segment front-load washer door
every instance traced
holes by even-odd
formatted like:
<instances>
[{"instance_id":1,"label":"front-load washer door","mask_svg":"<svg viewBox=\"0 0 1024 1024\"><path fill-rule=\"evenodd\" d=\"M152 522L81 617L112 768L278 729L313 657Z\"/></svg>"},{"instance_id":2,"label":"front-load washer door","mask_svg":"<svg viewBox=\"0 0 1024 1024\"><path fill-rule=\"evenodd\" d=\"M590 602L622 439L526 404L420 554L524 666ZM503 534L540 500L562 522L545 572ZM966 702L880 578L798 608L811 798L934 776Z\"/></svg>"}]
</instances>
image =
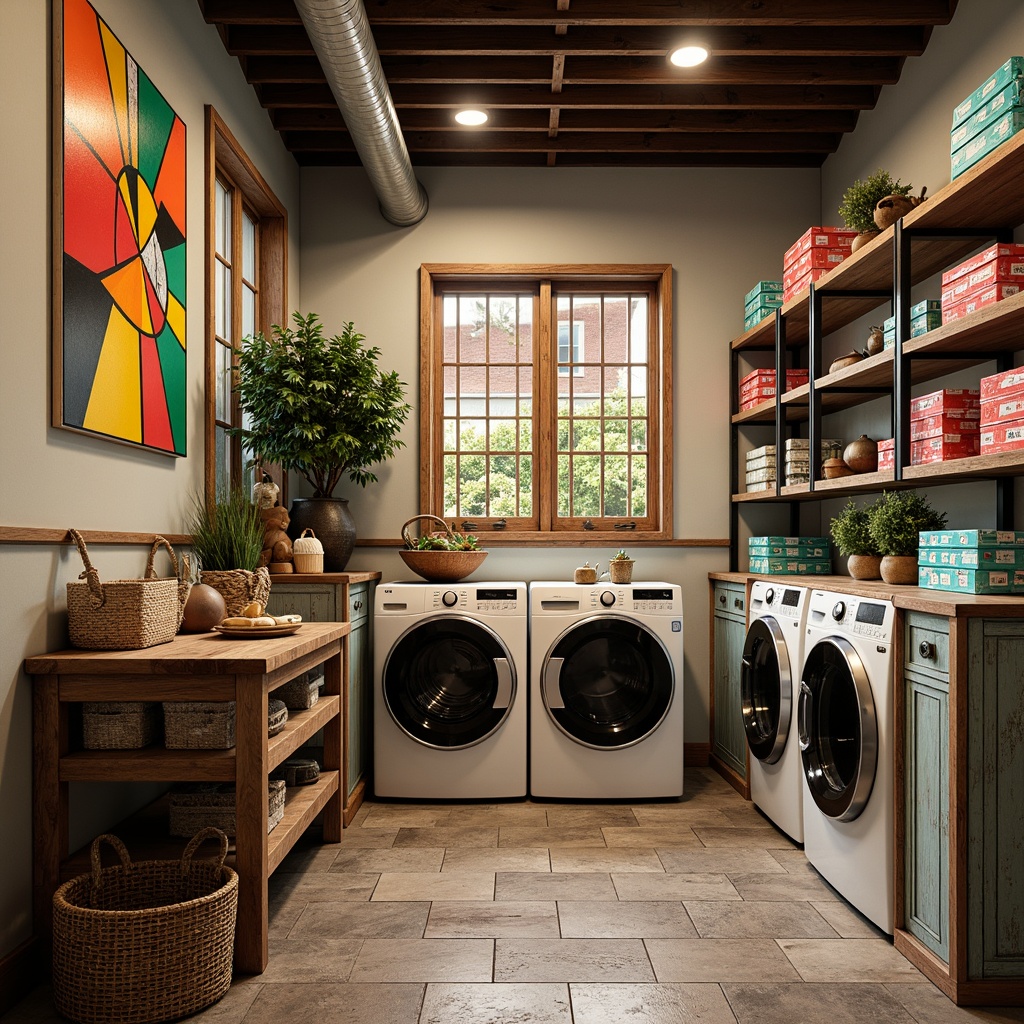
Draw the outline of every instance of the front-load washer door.
<instances>
[{"instance_id":1,"label":"front-load washer door","mask_svg":"<svg viewBox=\"0 0 1024 1024\"><path fill-rule=\"evenodd\" d=\"M851 821L860 815L867 803L874 782L878 745L876 712L869 681L862 660L854 647L845 638L836 636L823 638L811 648L804 661L798 712L800 744L805 779L815 803L824 814L839 821Z\"/></svg>"},{"instance_id":2,"label":"front-load washer door","mask_svg":"<svg viewBox=\"0 0 1024 1024\"><path fill-rule=\"evenodd\" d=\"M452 614L423 621L406 630L392 648L384 664L381 685L386 706L396 724L412 738L428 746L443 749L466 748L482 741L499 729L510 712L516 695L516 671L514 661L500 637L482 622Z\"/></svg>"},{"instance_id":3,"label":"front-load washer door","mask_svg":"<svg viewBox=\"0 0 1024 1024\"><path fill-rule=\"evenodd\" d=\"M551 646L541 667L541 698L553 722L566 736L583 745L600 749L623 748L639 742L656 730L669 710L674 694L674 670L662 641L642 624L624 616L596 616L573 623Z\"/></svg>"},{"instance_id":4,"label":"front-load washer door","mask_svg":"<svg viewBox=\"0 0 1024 1024\"><path fill-rule=\"evenodd\" d=\"M790 730L792 714L792 682L789 653L782 628L773 616L753 619L746 634L742 658L740 687L743 724L750 754L765 764L774 764L782 757Z\"/></svg>"}]
</instances>

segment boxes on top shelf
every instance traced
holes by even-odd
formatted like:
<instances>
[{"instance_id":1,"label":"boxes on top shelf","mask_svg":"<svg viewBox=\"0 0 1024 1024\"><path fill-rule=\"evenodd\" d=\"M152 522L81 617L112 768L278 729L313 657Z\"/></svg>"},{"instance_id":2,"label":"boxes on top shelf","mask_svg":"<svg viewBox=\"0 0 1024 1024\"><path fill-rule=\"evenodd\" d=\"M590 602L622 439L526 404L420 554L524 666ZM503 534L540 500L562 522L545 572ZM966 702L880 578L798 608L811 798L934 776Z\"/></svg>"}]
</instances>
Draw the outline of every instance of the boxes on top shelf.
<instances>
[{"instance_id":1,"label":"boxes on top shelf","mask_svg":"<svg viewBox=\"0 0 1024 1024\"><path fill-rule=\"evenodd\" d=\"M789 266L805 253L813 248L846 249L848 256L853 237L859 232L849 229L832 226L811 226L785 252L783 262L784 269Z\"/></svg>"},{"instance_id":2,"label":"boxes on top shelf","mask_svg":"<svg viewBox=\"0 0 1024 1024\"><path fill-rule=\"evenodd\" d=\"M958 568L974 568L1011 569L1024 568L1024 547L1005 546L1001 547L931 547L919 546L919 565L944 566Z\"/></svg>"},{"instance_id":3,"label":"boxes on top shelf","mask_svg":"<svg viewBox=\"0 0 1024 1024\"><path fill-rule=\"evenodd\" d=\"M763 297L774 295L780 295L782 291L782 282L777 280L761 280L744 296L744 307L755 305L763 304Z\"/></svg>"},{"instance_id":4,"label":"boxes on top shelf","mask_svg":"<svg viewBox=\"0 0 1024 1024\"><path fill-rule=\"evenodd\" d=\"M747 331L758 324L767 317L774 315L776 309L782 305L781 296L779 301L776 305L770 306L763 306L755 307L752 311L745 312L744 321L744 331Z\"/></svg>"},{"instance_id":5,"label":"boxes on top shelf","mask_svg":"<svg viewBox=\"0 0 1024 1024\"><path fill-rule=\"evenodd\" d=\"M944 306L943 313L943 324L954 321L1019 293L1022 285L1016 284L999 283L975 293L958 302L951 303L948 307Z\"/></svg>"},{"instance_id":6,"label":"boxes on top shelf","mask_svg":"<svg viewBox=\"0 0 1024 1024\"><path fill-rule=\"evenodd\" d=\"M831 559L793 559L752 556L749 560L749 571L767 575L830 575L832 571Z\"/></svg>"},{"instance_id":7,"label":"boxes on top shelf","mask_svg":"<svg viewBox=\"0 0 1024 1024\"><path fill-rule=\"evenodd\" d=\"M940 281L944 287L956 280L975 271L984 266L994 261L1006 259L1024 259L1024 244L1016 243L1002 243L992 245L943 273Z\"/></svg>"},{"instance_id":8,"label":"boxes on top shelf","mask_svg":"<svg viewBox=\"0 0 1024 1024\"><path fill-rule=\"evenodd\" d=\"M782 535L753 535L748 538L748 547L777 546L790 547L800 545L807 545L828 548L831 539L827 536L813 535L786 536Z\"/></svg>"},{"instance_id":9,"label":"boxes on top shelf","mask_svg":"<svg viewBox=\"0 0 1024 1024\"><path fill-rule=\"evenodd\" d=\"M962 148L967 142L999 117L1015 107L1020 107L1022 103L1021 79L1017 79L995 93L989 95L988 99L976 108L971 114L952 129L950 133L950 154Z\"/></svg>"},{"instance_id":10,"label":"boxes on top shelf","mask_svg":"<svg viewBox=\"0 0 1024 1024\"><path fill-rule=\"evenodd\" d=\"M1024 570L1004 570L943 567L919 564L919 586L926 589L963 592L973 594L1003 594L1024 592Z\"/></svg>"},{"instance_id":11,"label":"boxes on top shelf","mask_svg":"<svg viewBox=\"0 0 1024 1024\"><path fill-rule=\"evenodd\" d=\"M1000 530L984 528L969 528L965 529L946 529L930 531L920 531L919 536L919 547L984 548L1009 547L1024 547L1024 531Z\"/></svg>"},{"instance_id":12,"label":"boxes on top shelf","mask_svg":"<svg viewBox=\"0 0 1024 1024\"><path fill-rule=\"evenodd\" d=\"M793 297L808 288L811 283L815 283L833 268L812 268L801 274L795 275L788 272L784 272L784 284L783 299L786 303Z\"/></svg>"},{"instance_id":13,"label":"boxes on top shelf","mask_svg":"<svg viewBox=\"0 0 1024 1024\"><path fill-rule=\"evenodd\" d=\"M952 126L955 128L977 111L979 107L988 102L997 93L1010 86L1015 86L1020 90L1024 81L1024 56L1011 56L987 78L985 82L953 108Z\"/></svg>"},{"instance_id":14,"label":"boxes on top shelf","mask_svg":"<svg viewBox=\"0 0 1024 1024\"><path fill-rule=\"evenodd\" d=\"M951 155L951 179L955 180L958 176L985 157L1024 128L1024 107L1017 106L1009 109L1000 117L988 125Z\"/></svg>"}]
</instances>

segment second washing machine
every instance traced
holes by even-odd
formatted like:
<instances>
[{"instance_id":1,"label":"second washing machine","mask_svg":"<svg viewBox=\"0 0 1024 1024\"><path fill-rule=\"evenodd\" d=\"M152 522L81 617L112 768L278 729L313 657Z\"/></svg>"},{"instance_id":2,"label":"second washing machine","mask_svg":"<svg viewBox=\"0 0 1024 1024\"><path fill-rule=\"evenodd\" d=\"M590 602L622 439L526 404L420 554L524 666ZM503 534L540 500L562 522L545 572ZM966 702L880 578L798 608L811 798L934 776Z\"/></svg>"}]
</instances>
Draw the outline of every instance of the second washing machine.
<instances>
[{"instance_id":1,"label":"second washing machine","mask_svg":"<svg viewBox=\"0 0 1024 1024\"><path fill-rule=\"evenodd\" d=\"M810 863L848 901L887 934L894 934L894 727L893 630L895 613L892 602L816 590L810 596L798 714L800 744L805 783L804 798L805 855Z\"/></svg>"},{"instance_id":2,"label":"second washing machine","mask_svg":"<svg viewBox=\"0 0 1024 1024\"><path fill-rule=\"evenodd\" d=\"M530 583L530 791L533 796L568 799L676 798L683 794L682 602L680 586L662 582L582 585L562 582Z\"/></svg>"},{"instance_id":3,"label":"second washing machine","mask_svg":"<svg viewBox=\"0 0 1024 1024\"><path fill-rule=\"evenodd\" d=\"M527 654L528 622L527 588L524 582L499 582L444 584L404 582L377 585L375 599L374 758L374 791L377 796L426 799L521 798L527 794Z\"/></svg>"},{"instance_id":4,"label":"second washing machine","mask_svg":"<svg viewBox=\"0 0 1024 1024\"><path fill-rule=\"evenodd\" d=\"M741 666L741 705L744 729L750 756L750 791L752 801L774 824L798 843L804 842L803 809L803 770L795 722L803 657L809 590L779 582L759 580L752 582L749 605L750 622L745 638Z\"/></svg>"}]
</instances>

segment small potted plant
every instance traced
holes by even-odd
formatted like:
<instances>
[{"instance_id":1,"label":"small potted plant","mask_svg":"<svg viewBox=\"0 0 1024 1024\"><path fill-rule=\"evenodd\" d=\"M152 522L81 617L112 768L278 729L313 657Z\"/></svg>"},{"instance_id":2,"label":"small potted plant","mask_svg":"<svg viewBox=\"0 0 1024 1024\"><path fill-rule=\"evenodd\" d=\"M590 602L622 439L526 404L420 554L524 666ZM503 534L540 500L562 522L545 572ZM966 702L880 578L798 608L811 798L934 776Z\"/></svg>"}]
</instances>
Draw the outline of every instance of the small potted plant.
<instances>
[{"instance_id":1,"label":"small potted plant","mask_svg":"<svg viewBox=\"0 0 1024 1024\"><path fill-rule=\"evenodd\" d=\"M882 556L880 570L882 579L889 584L916 584L918 580L918 549L920 532L941 529L946 524L947 514L937 510L914 491L884 492L870 508L868 530L873 543Z\"/></svg>"},{"instance_id":2,"label":"small potted plant","mask_svg":"<svg viewBox=\"0 0 1024 1024\"><path fill-rule=\"evenodd\" d=\"M634 562L622 548L609 560L609 575L612 583L623 584L631 582L633 568Z\"/></svg>"},{"instance_id":3,"label":"small potted plant","mask_svg":"<svg viewBox=\"0 0 1024 1024\"><path fill-rule=\"evenodd\" d=\"M887 197L906 196L912 189L913 185L903 185L898 179L894 180L887 171L880 169L863 181L858 179L845 191L838 211L847 227L860 233L853 239L851 250L855 251L880 233L874 218L875 207L879 200Z\"/></svg>"},{"instance_id":4,"label":"small potted plant","mask_svg":"<svg viewBox=\"0 0 1024 1024\"><path fill-rule=\"evenodd\" d=\"M418 575L431 582L458 582L473 572L486 559L487 551L479 549L479 542L476 536L457 532L441 518L428 514L414 516L403 525L402 535L406 545L399 553L405 563ZM417 539L411 534L411 527L419 520L433 521L443 529L425 533Z\"/></svg>"},{"instance_id":5,"label":"small potted plant","mask_svg":"<svg viewBox=\"0 0 1024 1024\"><path fill-rule=\"evenodd\" d=\"M851 500L830 523L830 533L840 553L848 558L847 567L852 578L860 580L872 580L881 578L880 568L882 557L871 537L869 529L870 507L857 507Z\"/></svg>"}]
</instances>

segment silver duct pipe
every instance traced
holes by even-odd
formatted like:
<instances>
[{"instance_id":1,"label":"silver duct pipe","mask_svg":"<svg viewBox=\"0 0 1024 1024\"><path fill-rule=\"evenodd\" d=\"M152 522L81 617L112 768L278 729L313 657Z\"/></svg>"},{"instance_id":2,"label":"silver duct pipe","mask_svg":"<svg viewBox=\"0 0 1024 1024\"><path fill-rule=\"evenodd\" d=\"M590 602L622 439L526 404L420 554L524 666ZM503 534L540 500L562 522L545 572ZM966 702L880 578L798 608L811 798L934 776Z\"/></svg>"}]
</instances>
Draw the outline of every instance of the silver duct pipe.
<instances>
[{"instance_id":1,"label":"silver duct pipe","mask_svg":"<svg viewBox=\"0 0 1024 1024\"><path fill-rule=\"evenodd\" d=\"M389 222L399 226L410 226L417 223L426 215L428 204L426 192L415 176L374 42L362 0L293 0L299 13L364 167L377 194L382 214Z\"/></svg>"}]
</instances>

